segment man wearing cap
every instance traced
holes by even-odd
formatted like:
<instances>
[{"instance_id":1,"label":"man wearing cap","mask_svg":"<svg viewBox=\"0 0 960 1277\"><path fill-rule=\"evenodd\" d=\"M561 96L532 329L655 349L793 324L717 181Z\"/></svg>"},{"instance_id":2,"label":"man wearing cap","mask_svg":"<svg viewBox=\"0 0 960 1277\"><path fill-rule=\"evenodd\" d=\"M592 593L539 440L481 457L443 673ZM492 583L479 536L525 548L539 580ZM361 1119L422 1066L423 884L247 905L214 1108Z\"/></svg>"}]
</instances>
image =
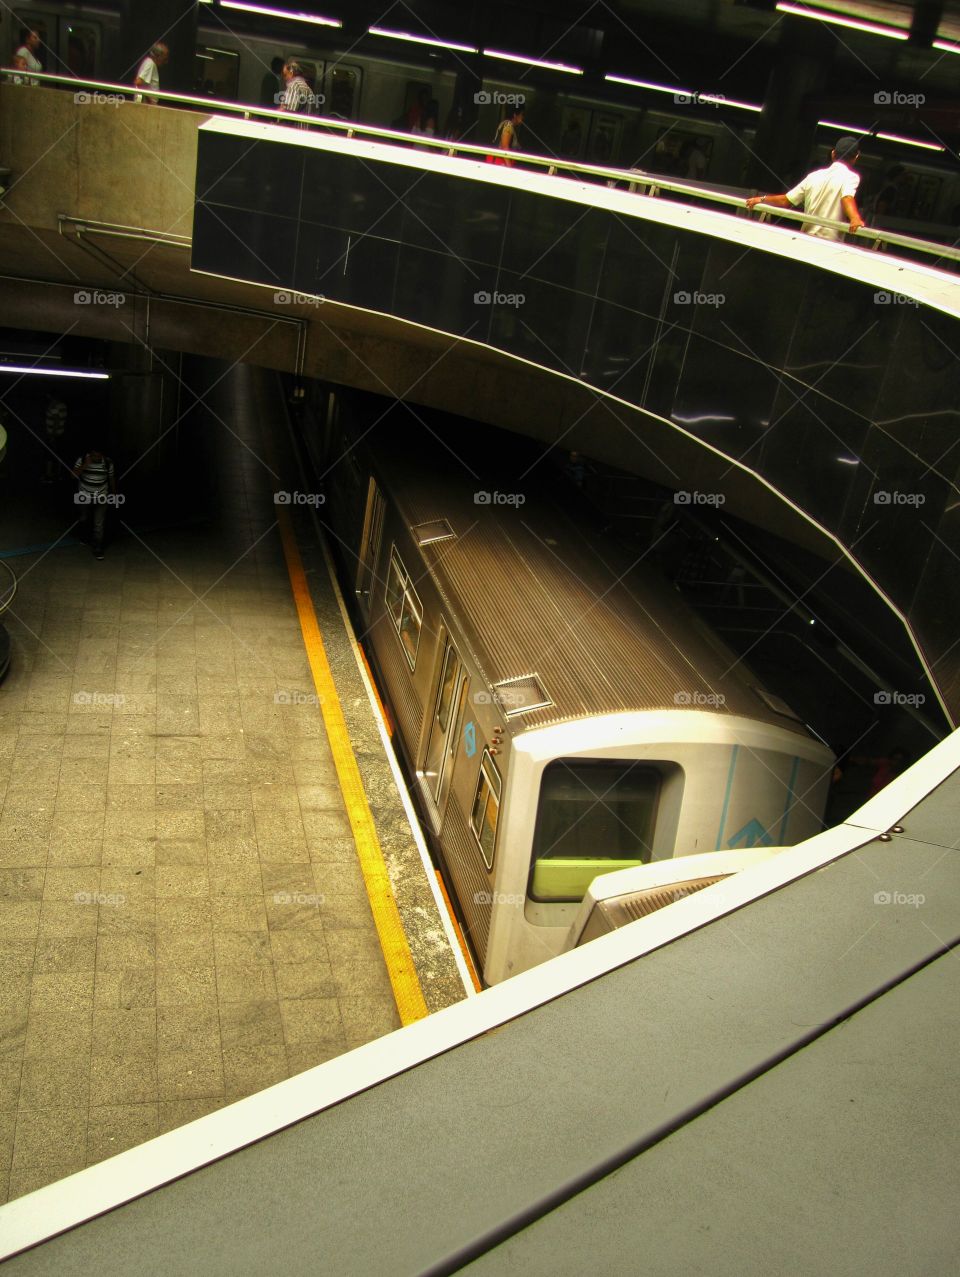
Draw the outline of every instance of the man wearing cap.
<instances>
[{"instance_id":1,"label":"man wearing cap","mask_svg":"<svg viewBox=\"0 0 960 1277\"><path fill-rule=\"evenodd\" d=\"M857 231L865 225L854 199L861 177L853 168L859 158L860 148L858 140L850 135L839 139L831 154L831 166L808 173L794 188L783 194L760 195L749 197L746 201L747 208L752 209L761 203L783 208L796 208L802 204L804 213L828 220L848 222L850 231ZM832 240L840 240L841 233L831 228L817 225L805 225L804 230L813 235Z\"/></svg>"}]
</instances>

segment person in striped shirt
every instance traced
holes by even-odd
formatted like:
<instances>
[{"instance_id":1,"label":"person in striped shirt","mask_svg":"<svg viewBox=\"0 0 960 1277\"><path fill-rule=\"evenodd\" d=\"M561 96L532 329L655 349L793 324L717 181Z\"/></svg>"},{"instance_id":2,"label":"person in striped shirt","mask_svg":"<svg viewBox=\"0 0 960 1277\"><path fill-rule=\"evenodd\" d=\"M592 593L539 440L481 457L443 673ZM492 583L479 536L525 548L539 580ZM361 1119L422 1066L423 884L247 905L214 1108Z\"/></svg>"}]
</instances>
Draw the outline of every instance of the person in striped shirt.
<instances>
[{"instance_id":1,"label":"person in striped shirt","mask_svg":"<svg viewBox=\"0 0 960 1277\"><path fill-rule=\"evenodd\" d=\"M90 451L77 459L72 471L78 479L78 491L74 499L77 504L86 508L86 526L94 558L102 560L107 506L116 493L115 472L112 460L99 451Z\"/></svg>"},{"instance_id":2,"label":"person in striped shirt","mask_svg":"<svg viewBox=\"0 0 960 1277\"><path fill-rule=\"evenodd\" d=\"M310 86L305 77L303 69L298 62L291 60L283 65L281 76L284 87L278 97L278 111L301 114L308 111L312 96Z\"/></svg>"}]
</instances>

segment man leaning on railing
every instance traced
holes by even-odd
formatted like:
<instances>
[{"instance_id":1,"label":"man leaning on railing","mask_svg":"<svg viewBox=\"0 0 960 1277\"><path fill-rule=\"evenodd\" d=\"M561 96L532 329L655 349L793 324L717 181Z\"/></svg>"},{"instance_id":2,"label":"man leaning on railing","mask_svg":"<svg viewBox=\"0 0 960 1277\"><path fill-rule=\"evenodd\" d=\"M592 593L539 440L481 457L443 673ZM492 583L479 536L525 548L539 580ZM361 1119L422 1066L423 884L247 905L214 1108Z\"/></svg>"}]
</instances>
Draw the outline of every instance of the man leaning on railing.
<instances>
[{"instance_id":1,"label":"man leaning on railing","mask_svg":"<svg viewBox=\"0 0 960 1277\"><path fill-rule=\"evenodd\" d=\"M844 136L839 139L831 154L832 165L812 172L787 193L750 196L746 201L747 209L753 209L760 203L793 210L802 204L804 213L828 220L838 221L845 220L849 223L849 230L855 232L865 225L854 199L861 177L853 169L860 156L860 143L853 136ZM840 240L841 233L829 227L811 224L804 226L804 232L827 239Z\"/></svg>"}]
</instances>

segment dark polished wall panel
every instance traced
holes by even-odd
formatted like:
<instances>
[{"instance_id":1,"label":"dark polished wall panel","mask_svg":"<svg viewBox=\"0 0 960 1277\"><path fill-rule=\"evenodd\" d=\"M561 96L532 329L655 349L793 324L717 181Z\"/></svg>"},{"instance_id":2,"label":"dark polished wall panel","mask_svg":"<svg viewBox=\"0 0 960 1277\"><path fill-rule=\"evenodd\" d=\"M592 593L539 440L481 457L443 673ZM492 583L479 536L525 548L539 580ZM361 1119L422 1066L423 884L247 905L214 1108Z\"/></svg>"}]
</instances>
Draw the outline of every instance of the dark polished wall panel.
<instances>
[{"instance_id":1,"label":"dark polished wall panel","mask_svg":"<svg viewBox=\"0 0 960 1277\"><path fill-rule=\"evenodd\" d=\"M960 364L957 357L960 322L949 315L797 258L562 198L564 179L556 177L555 195L464 178L454 164L448 174L392 162L386 149L378 157L200 130L192 265L377 311L482 342L583 382L670 422L722 453L699 466L699 483L721 495L737 462L757 473L846 545L907 617L955 713L960 713L960 555ZM628 428L634 441L643 432L640 418ZM678 475L676 487L696 485Z\"/></svg>"}]
</instances>

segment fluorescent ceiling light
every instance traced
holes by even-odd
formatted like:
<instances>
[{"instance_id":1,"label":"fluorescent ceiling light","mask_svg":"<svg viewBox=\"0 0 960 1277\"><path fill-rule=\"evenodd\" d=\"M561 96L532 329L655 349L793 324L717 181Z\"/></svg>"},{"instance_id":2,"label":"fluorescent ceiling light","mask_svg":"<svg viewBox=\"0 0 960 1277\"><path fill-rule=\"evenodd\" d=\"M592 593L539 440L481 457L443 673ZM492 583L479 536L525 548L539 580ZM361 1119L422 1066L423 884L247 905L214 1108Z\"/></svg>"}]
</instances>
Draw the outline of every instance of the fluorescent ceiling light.
<instances>
[{"instance_id":1,"label":"fluorescent ceiling light","mask_svg":"<svg viewBox=\"0 0 960 1277\"><path fill-rule=\"evenodd\" d=\"M37 366L25 366L0 363L0 373L14 373L22 375L30 375L78 379L86 379L105 380L110 378L110 374L106 372L97 372L75 369L53 368L44 368Z\"/></svg>"},{"instance_id":2,"label":"fluorescent ceiling light","mask_svg":"<svg viewBox=\"0 0 960 1277\"><path fill-rule=\"evenodd\" d=\"M307 13L284 10L262 5L247 3L240 0L219 0L219 6L222 8L266 16L284 18L305 23L336 28L342 28L341 20L312 15Z\"/></svg>"},{"instance_id":3,"label":"fluorescent ceiling light","mask_svg":"<svg viewBox=\"0 0 960 1277\"><path fill-rule=\"evenodd\" d=\"M605 74L605 80L654 91L666 93L673 95L694 96L693 91L677 87L667 86L653 82L648 82L618 75Z\"/></svg>"},{"instance_id":4,"label":"fluorescent ceiling light","mask_svg":"<svg viewBox=\"0 0 960 1277\"><path fill-rule=\"evenodd\" d=\"M461 43L433 38L402 31L397 31L372 25L368 30L368 34L389 38L406 41L473 54L478 52L478 48Z\"/></svg>"},{"instance_id":5,"label":"fluorescent ceiling light","mask_svg":"<svg viewBox=\"0 0 960 1277\"><path fill-rule=\"evenodd\" d=\"M946 148L942 145L928 142L899 135L879 131L874 135L879 139L887 140L924 149L941 152Z\"/></svg>"},{"instance_id":6,"label":"fluorescent ceiling light","mask_svg":"<svg viewBox=\"0 0 960 1277\"><path fill-rule=\"evenodd\" d=\"M908 40L909 31L901 28L880 25L829 11L813 9L803 5L781 1L776 4L777 11L818 20L829 24L838 25L893 39Z\"/></svg>"},{"instance_id":7,"label":"fluorescent ceiling light","mask_svg":"<svg viewBox=\"0 0 960 1277\"><path fill-rule=\"evenodd\" d=\"M853 134L864 135L871 131L858 125L846 124L828 120L818 120L818 127L826 127L837 130L843 134Z\"/></svg>"},{"instance_id":8,"label":"fluorescent ceiling light","mask_svg":"<svg viewBox=\"0 0 960 1277\"><path fill-rule=\"evenodd\" d=\"M720 95L698 93L695 98L699 102L705 102L712 105L723 106L746 110L761 114L763 106L747 103Z\"/></svg>"},{"instance_id":9,"label":"fluorescent ceiling light","mask_svg":"<svg viewBox=\"0 0 960 1277\"><path fill-rule=\"evenodd\" d=\"M485 48L482 52L485 56L527 65L579 75L583 75L583 69L561 63L534 59L519 55Z\"/></svg>"},{"instance_id":10,"label":"fluorescent ceiling light","mask_svg":"<svg viewBox=\"0 0 960 1277\"><path fill-rule=\"evenodd\" d=\"M942 40L935 40L932 44L932 48L955 54L960 54L960 44Z\"/></svg>"},{"instance_id":11,"label":"fluorescent ceiling light","mask_svg":"<svg viewBox=\"0 0 960 1277\"><path fill-rule=\"evenodd\" d=\"M763 111L761 106L732 99L719 94L701 93L692 90L610 74L606 74L604 78L608 81L690 99L693 104L701 102L717 106L727 106L759 113Z\"/></svg>"}]
</instances>

